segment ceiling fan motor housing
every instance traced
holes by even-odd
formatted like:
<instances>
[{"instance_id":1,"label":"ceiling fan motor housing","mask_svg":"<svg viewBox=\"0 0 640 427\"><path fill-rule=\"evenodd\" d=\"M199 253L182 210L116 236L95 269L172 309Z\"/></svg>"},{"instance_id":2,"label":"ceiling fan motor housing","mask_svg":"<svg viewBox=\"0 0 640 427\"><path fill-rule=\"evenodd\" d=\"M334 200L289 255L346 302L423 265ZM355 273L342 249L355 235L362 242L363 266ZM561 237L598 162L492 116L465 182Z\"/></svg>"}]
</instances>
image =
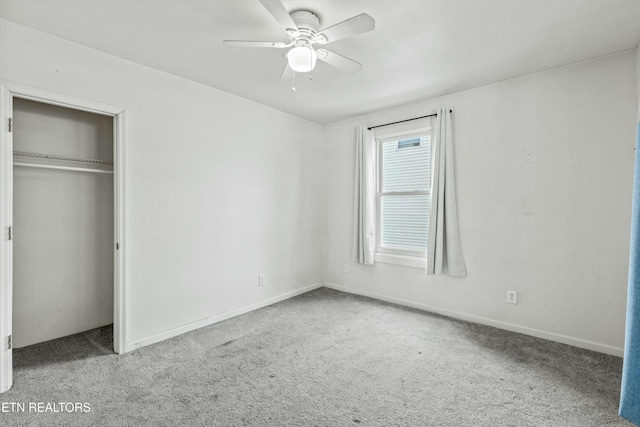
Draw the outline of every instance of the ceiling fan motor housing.
<instances>
[{"instance_id":1,"label":"ceiling fan motor housing","mask_svg":"<svg viewBox=\"0 0 640 427\"><path fill-rule=\"evenodd\" d=\"M298 28L299 34L298 38L293 38L292 41L301 39L308 41L312 39L315 34L319 31L319 17L314 13L310 11L304 10L299 10L290 13L291 17Z\"/></svg>"}]
</instances>

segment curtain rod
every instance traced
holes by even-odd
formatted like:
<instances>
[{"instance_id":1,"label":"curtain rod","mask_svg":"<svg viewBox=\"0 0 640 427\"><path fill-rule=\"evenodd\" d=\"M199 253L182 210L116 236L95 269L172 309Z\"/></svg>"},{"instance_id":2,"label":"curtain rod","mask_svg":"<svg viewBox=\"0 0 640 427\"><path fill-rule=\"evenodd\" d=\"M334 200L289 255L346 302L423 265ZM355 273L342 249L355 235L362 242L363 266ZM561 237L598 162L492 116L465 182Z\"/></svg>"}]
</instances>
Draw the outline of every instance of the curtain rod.
<instances>
[{"instance_id":1,"label":"curtain rod","mask_svg":"<svg viewBox=\"0 0 640 427\"><path fill-rule=\"evenodd\" d=\"M428 115L404 120L383 124L370 127L366 128L369 130L380 127L406 122L424 118L433 117L437 116L437 113L436 113ZM452 110L450 110L450 113L452 113Z\"/></svg>"}]
</instances>

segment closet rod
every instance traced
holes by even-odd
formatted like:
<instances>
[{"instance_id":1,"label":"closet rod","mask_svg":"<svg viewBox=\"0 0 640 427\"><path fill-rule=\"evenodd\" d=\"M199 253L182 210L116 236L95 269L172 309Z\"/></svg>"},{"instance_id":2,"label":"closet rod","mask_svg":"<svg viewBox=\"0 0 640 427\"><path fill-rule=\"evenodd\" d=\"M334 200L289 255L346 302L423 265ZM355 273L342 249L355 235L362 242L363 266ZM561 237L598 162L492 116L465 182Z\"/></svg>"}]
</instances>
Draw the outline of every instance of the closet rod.
<instances>
[{"instance_id":1,"label":"closet rod","mask_svg":"<svg viewBox=\"0 0 640 427\"><path fill-rule=\"evenodd\" d=\"M88 172L94 173L113 174L113 171L107 170L86 168L61 166L41 164L29 163L14 162L13 165L16 166L30 167L48 169L67 170L71 171Z\"/></svg>"}]
</instances>

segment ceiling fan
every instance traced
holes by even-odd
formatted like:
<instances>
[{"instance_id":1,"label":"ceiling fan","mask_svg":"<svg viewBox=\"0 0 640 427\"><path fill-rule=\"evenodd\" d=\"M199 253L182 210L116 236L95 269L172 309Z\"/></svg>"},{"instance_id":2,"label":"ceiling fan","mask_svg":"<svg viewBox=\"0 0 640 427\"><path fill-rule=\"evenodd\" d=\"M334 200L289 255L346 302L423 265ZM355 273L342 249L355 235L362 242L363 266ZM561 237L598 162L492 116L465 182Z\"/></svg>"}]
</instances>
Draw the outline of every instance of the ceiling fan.
<instances>
[{"instance_id":1,"label":"ceiling fan","mask_svg":"<svg viewBox=\"0 0 640 427\"><path fill-rule=\"evenodd\" d=\"M375 28L375 20L367 14L363 13L327 28L319 31L320 25L319 18L314 12L307 10L299 10L289 13L280 0L258 0L284 29L290 39L289 43L274 41L250 41L224 40L224 45L232 47L243 47L289 49L286 55L287 64L282 74L281 79L290 79L294 77L296 72L301 73L313 71L318 59L348 73L356 73L362 68L362 64L323 48L316 49L314 45L324 45L342 39L370 31Z\"/></svg>"}]
</instances>

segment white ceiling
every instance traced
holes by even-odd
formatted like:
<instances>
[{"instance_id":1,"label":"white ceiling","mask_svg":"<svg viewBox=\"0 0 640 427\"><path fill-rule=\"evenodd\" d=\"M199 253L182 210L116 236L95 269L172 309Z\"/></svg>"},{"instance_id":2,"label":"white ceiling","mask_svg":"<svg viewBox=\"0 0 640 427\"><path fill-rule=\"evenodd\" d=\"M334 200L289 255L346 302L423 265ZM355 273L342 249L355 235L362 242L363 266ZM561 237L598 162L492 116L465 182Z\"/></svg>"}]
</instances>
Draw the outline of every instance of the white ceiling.
<instances>
[{"instance_id":1,"label":"white ceiling","mask_svg":"<svg viewBox=\"0 0 640 427\"><path fill-rule=\"evenodd\" d=\"M640 40L640 0L282 0L288 11L306 9L318 13L322 29L365 11L377 21L374 31L326 45L329 49L362 63L364 69L351 76L321 62L314 71L313 81L298 77L297 92L290 91L291 82L279 79L285 64L284 50L228 48L221 44L226 39L288 41L286 34L261 4L254 0L0 0L0 17L142 64L202 83L322 124L421 99L429 98L530 73L636 48Z\"/></svg>"}]
</instances>

